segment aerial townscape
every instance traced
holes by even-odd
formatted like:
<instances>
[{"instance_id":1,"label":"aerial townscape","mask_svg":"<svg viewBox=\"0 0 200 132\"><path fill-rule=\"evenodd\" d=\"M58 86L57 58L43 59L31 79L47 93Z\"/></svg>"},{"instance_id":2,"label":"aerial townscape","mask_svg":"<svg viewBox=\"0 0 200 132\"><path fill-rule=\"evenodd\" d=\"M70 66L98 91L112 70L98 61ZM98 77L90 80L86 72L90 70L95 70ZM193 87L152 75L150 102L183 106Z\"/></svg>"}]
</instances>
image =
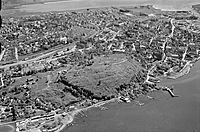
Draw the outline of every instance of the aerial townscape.
<instances>
[{"instance_id":1,"label":"aerial townscape","mask_svg":"<svg viewBox=\"0 0 200 132\"><path fill-rule=\"evenodd\" d=\"M200 8L198 5L194 6L192 11L163 11L154 8L150 5L145 6L125 7L106 7L58 12L42 13L37 15L33 15L17 17L7 17L3 19L2 26L0 33L0 42L2 47L2 51L0 55L0 120L1 124L16 123L16 132L59 132L72 123L75 115L93 107L99 107L110 102L130 102L137 99L141 95L147 95L152 92L159 90L164 90L169 92L173 97L176 96L169 88L159 85L160 81L165 78L175 79L189 73L190 69L200 56L200 17L199 19ZM139 106L143 104L138 102Z\"/></svg>"}]
</instances>

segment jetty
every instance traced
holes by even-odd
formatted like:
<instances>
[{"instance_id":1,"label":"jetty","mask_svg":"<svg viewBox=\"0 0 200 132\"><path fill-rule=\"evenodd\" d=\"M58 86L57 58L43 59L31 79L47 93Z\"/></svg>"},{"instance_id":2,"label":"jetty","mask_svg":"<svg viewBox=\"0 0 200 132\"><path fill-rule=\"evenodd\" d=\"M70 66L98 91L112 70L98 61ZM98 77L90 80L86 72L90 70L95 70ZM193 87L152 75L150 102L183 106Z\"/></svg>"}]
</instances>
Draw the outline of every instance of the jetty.
<instances>
[{"instance_id":1,"label":"jetty","mask_svg":"<svg viewBox=\"0 0 200 132\"><path fill-rule=\"evenodd\" d=\"M171 96L172 97L179 97L179 95L175 95L173 92L173 89L171 88L166 87L162 88L163 91L167 91Z\"/></svg>"}]
</instances>

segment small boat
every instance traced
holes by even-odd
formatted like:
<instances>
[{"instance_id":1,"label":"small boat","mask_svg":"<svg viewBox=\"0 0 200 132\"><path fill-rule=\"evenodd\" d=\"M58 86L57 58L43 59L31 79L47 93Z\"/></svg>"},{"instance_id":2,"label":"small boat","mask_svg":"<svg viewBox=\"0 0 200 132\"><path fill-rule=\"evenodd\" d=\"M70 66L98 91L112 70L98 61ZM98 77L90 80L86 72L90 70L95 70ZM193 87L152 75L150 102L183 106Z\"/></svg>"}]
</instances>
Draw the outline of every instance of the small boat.
<instances>
[{"instance_id":1,"label":"small boat","mask_svg":"<svg viewBox=\"0 0 200 132\"><path fill-rule=\"evenodd\" d=\"M127 97L121 96L120 99L121 100L124 102L129 103L131 102L129 98Z\"/></svg>"}]
</instances>

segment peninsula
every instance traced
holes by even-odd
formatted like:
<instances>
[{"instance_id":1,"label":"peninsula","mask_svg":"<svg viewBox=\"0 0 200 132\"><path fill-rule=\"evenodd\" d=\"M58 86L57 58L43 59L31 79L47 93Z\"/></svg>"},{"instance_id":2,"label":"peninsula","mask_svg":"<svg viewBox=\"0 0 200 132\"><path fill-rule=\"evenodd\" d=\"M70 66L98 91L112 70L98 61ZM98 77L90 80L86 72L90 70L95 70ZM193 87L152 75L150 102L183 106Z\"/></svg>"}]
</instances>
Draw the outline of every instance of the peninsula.
<instances>
[{"instance_id":1,"label":"peninsula","mask_svg":"<svg viewBox=\"0 0 200 132\"><path fill-rule=\"evenodd\" d=\"M158 84L164 78L170 78L175 79L187 74L194 63L199 59L200 52L200 27L199 8L195 7L193 11L162 11L147 5L148 6L126 7L107 7L95 9L85 9L73 11L53 12L43 14L19 17L10 17L3 19L2 27L0 31L0 42L2 45L2 51L0 57L0 121L2 126L11 123L16 123L16 132L58 132L72 123L74 116L82 111L95 107L100 107L106 103L123 101L127 103L138 98L141 95L146 95L151 92L162 89ZM168 92L175 97L171 89L163 88Z\"/></svg>"}]
</instances>

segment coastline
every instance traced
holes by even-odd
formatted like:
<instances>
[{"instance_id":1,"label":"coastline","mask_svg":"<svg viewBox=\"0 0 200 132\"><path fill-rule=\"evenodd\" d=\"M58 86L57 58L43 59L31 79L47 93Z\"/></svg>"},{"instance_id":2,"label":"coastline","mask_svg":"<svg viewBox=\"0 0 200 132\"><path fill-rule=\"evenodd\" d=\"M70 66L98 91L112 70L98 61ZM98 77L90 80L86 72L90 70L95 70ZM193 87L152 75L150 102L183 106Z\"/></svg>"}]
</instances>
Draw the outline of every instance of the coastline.
<instances>
[{"instance_id":1,"label":"coastline","mask_svg":"<svg viewBox=\"0 0 200 132\"><path fill-rule=\"evenodd\" d=\"M172 79L176 79L181 77L189 73L191 68L193 64L189 63L191 62L186 62L188 63L182 68L184 69L181 69L181 71L177 73L172 73L172 75L168 76L166 76L167 78Z\"/></svg>"},{"instance_id":2,"label":"coastline","mask_svg":"<svg viewBox=\"0 0 200 132\"><path fill-rule=\"evenodd\" d=\"M66 124L61 127L63 128L61 128L57 131L55 132L59 132L67 127L67 125L73 122L74 121L74 117L79 113L82 111L86 111L91 108L96 107L97 107L101 106L110 102L112 102L117 99L114 99L115 100L110 100L107 102L100 102L99 104L95 104L89 107L81 109L76 110L72 112L68 113L70 115L66 118L70 118L69 119L66 123ZM193 65L193 63L192 65L189 61L180 72L175 74L176 75L168 76L167 79L168 79L172 80L170 79L176 80L177 78L181 78L181 77L190 73L191 68ZM161 87L162 85L162 84L164 80L162 78L161 80ZM118 101L119 99L117 97Z\"/></svg>"},{"instance_id":3,"label":"coastline","mask_svg":"<svg viewBox=\"0 0 200 132\"><path fill-rule=\"evenodd\" d=\"M73 122L74 121L74 117L79 113L82 111L86 111L91 108L96 107L97 107L101 106L110 102L114 102L112 100L108 100L110 101L103 103L105 102L100 102L98 105L98 103L93 105L86 108L81 109L71 112L70 112L68 117L70 120L57 131L55 132L59 132L63 130L67 127L67 125ZM184 76L185 75L189 74L191 69L193 65L193 64L190 63L192 62L187 62L187 63L179 73L175 73L175 75L173 75L165 77L163 78L175 80ZM165 79L161 79L161 83L158 83L162 85L161 86L166 84L164 83L163 83ZM118 100L119 102L119 98L117 98ZM115 98L114 100L116 100Z\"/></svg>"},{"instance_id":4,"label":"coastline","mask_svg":"<svg viewBox=\"0 0 200 132\"><path fill-rule=\"evenodd\" d=\"M169 95L160 91L152 95L155 99L147 103L141 107L137 106L133 103L127 104L120 104L108 105L108 110L104 111L92 110L87 114L87 118L84 118L83 121L78 122L77 125L64 129L62 132L77 132L81 131L85 132L92 131L98 132L102 132L102 126L104 132L108 132L111 130L117 132L124 132L122 131L131 132L134 130L134 132L150 132L148 131L157 132L162 132L163 130L167 132L186 132L184 131L193 132L191 131L199 132L199 123L196 114L194 114L198 112L198 108L196 102L199 101L196 97L197 97L198 91L197 93L198 88L191 87L187 86L190 84L195 84L196 81L192 81L187 85L187 83L180 83L176 84L174 89L176 93L182 96L176 98L172 98L168 96ZM169 85L175 85L172 81Z\"/></svg>"},{"instance_id":5,"label":"coastline","mask_svg":"<svg viewBox=\"0 0 200 132\"><path fill-rule=\"evenodd\" d=\"M192 131L196 131L200 130L198 123L200 123L197 118L195 113L199 112L198 111L197 106L195 101L198 101L197 96L199 94L198 83L195 88L195 82L199 82L198 79L200 76L198 76L191 80L186 81L197 72L189 70L194 70L199 67L200 63L199 60L193 65L188 65L183 69L181 71L186 74L191 74L185 77L179 76L177 79L179 80L166 78L170 82L165 84L165 80L161 80L161 85L170 86L174 86L176 93L180 94L181 96L177 98L173 98L169 97L167 93L160 91L150 93L150 96L154 98L153 100L149 100L141 107L136 106L134 102L132 102L129 104L110 104L108 110L103 112L98 110L92 111L87 115L87 119L78 123L75 127L66 128L61 132L75 132L92 130L98 130L95 132L102 132L97 129L103 127L105 132L109 132L111 128L116 132L126 131L131 132L133 127L135 132L147 131L151 130L155 132L160 132L164 130L169 131L186 131L184 130ZM117 117L122 121L119 122L123 122L123 127L119 127L115 121ZM148 124L150 124L140 127L141 122ZM97 123L101 125L97 128L93 128ZM133 122L133 125L125 125L129 122ZM190 68L194 65L195 69ZM191 88L190 84L193 84ZM187 116L183 116L184 113ZM134 118L134 121L130 120ZM188 120L190 121L188 124ZM87 124L85 123L87 120Z\"/></svg>"},{"instance_id":6,"label":"coastline","mask_svg":"<svg viewBox=\"0 0 200 132\"><path fill-rule=\"evenodd\" d=\"M114 98L106 101L102 101L87 107L73 110L74 111L66 112L61 113L63 114L58 114L54 116L56 120L58 119L60 120L62 124L61 126L57 126L57 127L52 129L54 129L54 132L59 132L61 131L69 125L74 121L75 116L81 112L86 111L92 108L101 107L103 105L113 102L119 101L119 98ZM23 126L25 122L25 124L29 123L32 123L31 120L27 119L23 121L16 121L17 126L16 127L16 132L18 132L21 128L24 129ZM43 126L38 126L37 128L29 129L30 132L43 132L39 129ZM20 131L23 132L27 132L27 130L23 130L25 131Z\"/></svg>"},{"instance_id":7,"label":"coastline","mask_svg":"<svg viewBox=\"0 0 200 132\"><path fill-rule=\"evenodd\" d=\"M78 109L74 111L67 113L65 114L69 116L66 116L66 118L68 118L63 120L64 125L56 131L54 132L59 132L65 128L68 126L66 125L68 125L74 121L75 116L81 112L86 111L92 108L99 107L106 104L120 100L118 98L114 98L112 99L107 101L103 101L88 107L80 109Z\"/></svg>"}]
</instances>

